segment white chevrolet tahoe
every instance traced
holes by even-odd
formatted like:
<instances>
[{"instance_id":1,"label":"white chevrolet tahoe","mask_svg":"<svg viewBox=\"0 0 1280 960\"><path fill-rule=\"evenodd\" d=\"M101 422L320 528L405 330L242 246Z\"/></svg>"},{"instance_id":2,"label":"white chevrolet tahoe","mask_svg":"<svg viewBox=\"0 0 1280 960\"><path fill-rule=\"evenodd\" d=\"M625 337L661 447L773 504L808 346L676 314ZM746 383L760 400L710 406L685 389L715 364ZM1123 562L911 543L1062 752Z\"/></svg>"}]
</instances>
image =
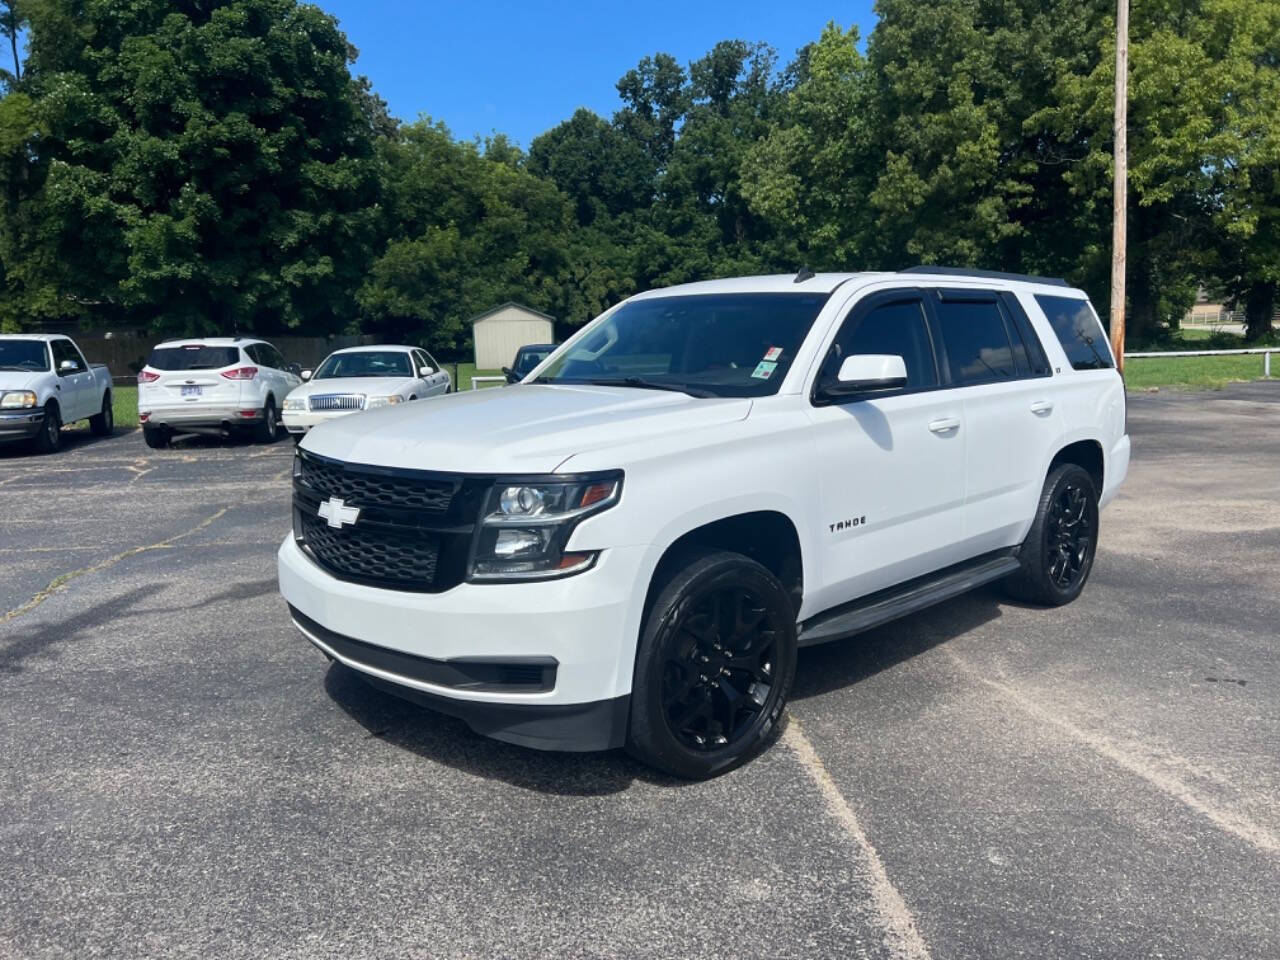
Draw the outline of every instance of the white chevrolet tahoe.
<instances>
[{"instance_id":1,"label":"white chevrolet tahoe","mask_svg":"<svg viewBox=\"0 0 1280 960\"><path fill-rule=\"evenodd\" d=\"M147 447L165 449L176 433L201 433L228 436L234 433L250 433L258 442L272 443L278 436L280 406L287 394L302 383L298 365L287 363L275 346L250 337L171 340L155 346L138 376L138 411Z\"/></svg>"},{"instance_id":2,"label":"white chevrolet tahoe","mask_svg":"<svg viewBox=\"0 0 1280 960\"><path fill-rule=\"evenodd\" d=\"M297 627L319 650L388 690L461 717L478 732L534 748L591 750L625 746L644 761L676 775L701 778L726 770L769 742L792 686L799 647L837 640L997 579L1025 600L1054 607L1076 598L1089 577L1098 541L1100 511L1125 479L1129 458L1124 388L1099 321L1085 294L1053 279L917 267L903 272L748 278L698 283L633 296L590 323L509 389L464 393L320 425L303 440L294 467L293 529L278 552L279 582Z\"/></svg>"},{"instance_id":3,"label":"white chevrolet tahoe","mask_svg":"<svg viewBox=\"0 0 1280 960\"><path fill-rule=\"evenodd\" d=\"M50 453L60 447L62 426L87 419L92 433L99 436L109 435L113 430L112 378L105 364L88 364L76 343L66 336L40 334L0 335L0 442L33 439L37 450Z\"/></svg>"}]
</instances>

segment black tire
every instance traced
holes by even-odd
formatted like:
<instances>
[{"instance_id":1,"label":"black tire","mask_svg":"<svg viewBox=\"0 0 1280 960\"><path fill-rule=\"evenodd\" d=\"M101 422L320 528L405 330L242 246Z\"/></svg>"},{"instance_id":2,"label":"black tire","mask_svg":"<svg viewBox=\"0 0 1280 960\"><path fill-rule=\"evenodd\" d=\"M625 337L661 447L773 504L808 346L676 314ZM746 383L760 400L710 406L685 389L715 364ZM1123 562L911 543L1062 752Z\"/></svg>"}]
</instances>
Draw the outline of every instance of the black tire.
<instances>
[{"instance_id":1,"label":"black tire","mask_svg":"<svg viewBox=\"0 0 1280 960\"><path fill-rule=\"evenodd\" d=\"M1021 569L1006 580L1006 588L1017 599L1048 606L1059 606L1069 603L1078 597L1088 579L1095 558L1099 528L1098 496L1092 476L1077 464L1064 464L1052 470L1046 480L1031 528L1020 550Z\"/></svg>"},{"instance_id":2,"label":"black tire","mask_svg":"<svg viewBox=\"0 0 1280 960\"><path fill-rule=\"evenodd\" d=\"M62 441L60 411L58 406L55 402L51 401L45 405L45 417L39 433L35 436L35 448L38 453L53 453L60 449Z\"/></svg>"},{"instance_id":3,"label":"black tire","mask_svg":"<svg viewBox=\"0 0 1280 960\"><path fill-rule=\"evenodd\" d=\"M263 418L254 428L254 438L256 442L267 444L273 443L278 439L279 429L279 421L275 406L274 400L269 396L263 410Z\"/></svg>"},{"instance_id":4,"label":"black tire","mask_svg":"<svg viewBox=\"0 0 1280 960\"><path fill-rule=\"evenodd\" d=\"M149 427L143 426L143 433L144 441L149 448L156 449L164 449L169 446L171 437L167 428L161 427Z\"/></svg>"},{"instance_id":5,"label":"black tire","mask_svg":"<svg viewBox=\"0 0 1280 960\"><path fill-rule=\"evenodd\" d=\"M109 392L104 395L102 409L99 414L89 418L90 431L95 436L108 436L113 432L114 426L112 398Z\"/></svg>"},{"instance_id":6,"label":"black tire","mask_svg":"<svg viewBox=\"0 0 1280 960\"><path fill-rule=\"evenodd\" d=\"M719 552L691 556L661 589L642 625L631 698L627 750L636 758L660 770L682 778L702 779L724 773L750 759L772 740L794 679L796 662L796 614L787 590L765 567L738 553Z\"/></svg>"},{"instance_id":7,"label":"black tire","mask_svg":"<svg viewBox=\"0 0 1280 960\"><path fill-rule=\"evenodd\" d=\"M305 433L291 433L292 442L296 446L300 444L305 436Z\"/></svg>"}]
</instances>

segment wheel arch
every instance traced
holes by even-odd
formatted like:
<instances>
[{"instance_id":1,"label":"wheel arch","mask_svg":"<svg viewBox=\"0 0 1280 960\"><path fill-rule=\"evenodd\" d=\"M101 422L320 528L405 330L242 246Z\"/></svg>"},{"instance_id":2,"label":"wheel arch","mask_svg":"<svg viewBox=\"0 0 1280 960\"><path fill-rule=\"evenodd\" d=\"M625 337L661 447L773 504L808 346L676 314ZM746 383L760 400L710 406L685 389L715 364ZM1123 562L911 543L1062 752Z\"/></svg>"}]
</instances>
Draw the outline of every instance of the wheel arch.
<instances>
[{"instance_id":1,"label":"wheel arch","mask_svg":"<svg viewBox=\"0 0 1280 960\"><path fill-rule=\"evenodd\" d=\"M786 514L776 509L761 509L736 513L705 522L688 530L670 542L658 560L649 581L644 606L645 616L660 590L690 554L722 550L740 553L757 561L777 577L787 591L798 616L803 596L804 582L804 556L799 532L793 520Z\"/></svg>"},{"instance_id":2,"label":"wheel arch","mask_svg":"<svg viewBox=\"0 0 1280 960\"><path fill-rule=\"evenodd\" d=\"M1094 438L1076 440L1061 447L1052 458L1045 473L1046 477L1061 464L1070 463L1080 466L1089 473L1094 482L1097 495L1101 497L1106 476L1105 454L1102 443Z\"/></svg>"}]
</instances>

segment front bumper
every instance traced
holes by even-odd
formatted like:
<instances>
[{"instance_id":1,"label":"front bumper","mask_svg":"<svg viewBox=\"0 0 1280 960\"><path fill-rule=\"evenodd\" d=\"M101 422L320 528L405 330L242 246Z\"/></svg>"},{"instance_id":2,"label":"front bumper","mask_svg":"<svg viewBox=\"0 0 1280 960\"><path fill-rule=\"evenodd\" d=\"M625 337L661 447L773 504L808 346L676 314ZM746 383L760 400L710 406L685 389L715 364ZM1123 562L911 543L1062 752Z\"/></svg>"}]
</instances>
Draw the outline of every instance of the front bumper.
<instances>
[{"instance_id":1,"label":"front bumper","mask_svg":"<svg viewBox=\"0 0 1280 960\"><path fill-rule=\"evenodd\" d=\"M0 442L15 441L29 439L38 435L44 423L45 411L42 409L0 412Z\"/></svg>"},{"instance_id":2,"label":"front bumper","mask_svg":"<svg viewBox=\"0 0 1280 960\"><path fill-rule=\"evenodd\" d=\"M281 413L281 421L290 434L304 434L317 425L327 421L362 412L357 410L344 410L315 412L309 411L289 411Z\"/></svg>"},{"instance_id":3,"label":"front bumper","mask_svg":"<svg viewBox=\"0 0 1280 960\"><path fill-rule=\"evenodd\" d=\"M641 604L635 601L645 547L606 549L593 570L561 580L506 584L463 584L439 594L401 592L345 582L324 571L288 535L278 553L279 586L299 629L323 652L400 695L461 718L479 733L522 745L555 750L600 750L623 744ZM554 663L553 686L535 689L450 680L449 669L485 661L496 664Z\"/></svg>"}]
</instances>

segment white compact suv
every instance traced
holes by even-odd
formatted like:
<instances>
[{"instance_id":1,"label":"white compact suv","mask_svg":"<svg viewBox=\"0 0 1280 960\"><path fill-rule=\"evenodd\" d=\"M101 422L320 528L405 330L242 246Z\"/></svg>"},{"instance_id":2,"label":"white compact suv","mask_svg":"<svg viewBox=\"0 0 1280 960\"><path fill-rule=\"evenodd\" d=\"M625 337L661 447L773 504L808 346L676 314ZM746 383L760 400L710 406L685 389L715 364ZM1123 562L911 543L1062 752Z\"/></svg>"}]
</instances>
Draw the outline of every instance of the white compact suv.
<instances>
[{"instance_id":1,"label":"white compact suv","mask_svg":"<svg viewBox=\"0 0 1280 960\"><path fill-rule=\"evenodd\" d=\"M156 345L138 376L138 410L146 444L154 449L166 447L175 433L209 433L226 436L234 432L250 432L259 442L272 442L278 437L279 409L286 395L302 382L296 364L289 364L272 344L251 337L172 340Z\"/></svg>"},{"instance_id":2,"label":"white compact suv","mask_svg":"<svg viewBox=\"0 0 1280 960\"><path fill-rule=\"evenodd\" d=\"M503 390L464 393L321 425L301 443L294 469L293 529L278 552L279 584L298 628L318 649L382 687L461 717L480 733L535 747L585 750L625 746L644 761L682 777L704 777L728 769L768 742L786 703L801 646L837 640L991 581L1002 580L1021 598L1052 607L1075 599L1089 578L1098 541L1100 511L1124 481L1129 461L1124 386L1087 295L1056 280L933 267L900 272L748 278L699 283L635 295L587 325L519 383Z\"/></svg>"},{"instance_id":3,"label":"white compact suv","mask_svg":"<svg viewBox=\"0 0 1280 960\"><path fill-rule=\"evenodd\" d=\"M300 439L310 429L321 422L364 410L370 410L448 393L453 388L450 376L424 349L407 346L361 346L334 351L313 371L303 370L300 377L307 383L295 389L285 398L282 410L283 423L295 439Z\"/></svg>"}]
</instances>

